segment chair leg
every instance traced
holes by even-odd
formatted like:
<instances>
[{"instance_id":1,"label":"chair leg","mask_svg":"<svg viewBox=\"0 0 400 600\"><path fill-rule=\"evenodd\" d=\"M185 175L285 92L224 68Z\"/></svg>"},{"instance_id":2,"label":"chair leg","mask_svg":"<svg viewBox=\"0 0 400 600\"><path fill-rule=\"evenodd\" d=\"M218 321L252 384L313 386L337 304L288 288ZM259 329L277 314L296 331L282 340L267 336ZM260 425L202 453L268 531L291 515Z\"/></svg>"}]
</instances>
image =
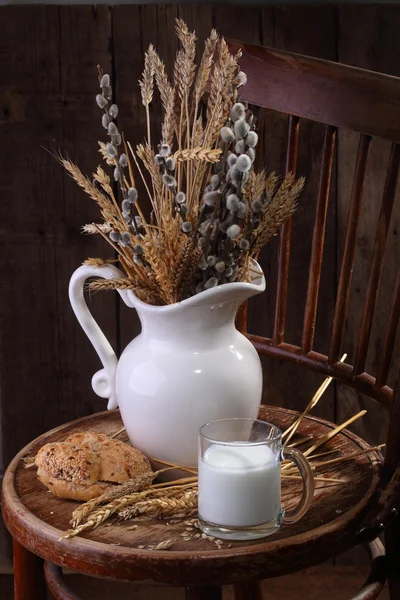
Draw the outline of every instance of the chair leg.
<instances>
[{"instance_id":1,"label":"chair leg","mask_svg":"<svg viewBox=\"0 0 400 600\"><path fill-rule=\"evenodd\" d=\"M185 588L185 600L222 600L222 586L190 586Z\"/></svg>"},{"instance_id":2,"label":"chair leg","mask_svg":"<svg viewBox=\"0 0 400 600\"><path fill-rule=\"evenodd\" d=\"M234 585L234 600L262 600L261 582L251 582L241 583Z\"/></svg>"},{"instance_id":3,"label":"chair leg","mask_svg":"<svg viewBox=\"0 0 400 600\"><path fill-rule=\"evenodd\" d=\"M14 600L32 600L33 597L36 600L46 600L46 587L43 570L43 560L39 557L33 554L27 550L15 540L13 540L14 581Z\"/></svg>"},{"instance_id":4,"label":"chair leg","mask_svg":"<svg viewBox=\"0 0 400 600\"><path fill-rule=\"evenodd\" d=\"M399 567L400 563L400 515L387 527L385 534L385 539L386 555L388 563L388 579L390 599L392 600L396 600L400 598L400 571Z\"/></svg>"}]
</instances>

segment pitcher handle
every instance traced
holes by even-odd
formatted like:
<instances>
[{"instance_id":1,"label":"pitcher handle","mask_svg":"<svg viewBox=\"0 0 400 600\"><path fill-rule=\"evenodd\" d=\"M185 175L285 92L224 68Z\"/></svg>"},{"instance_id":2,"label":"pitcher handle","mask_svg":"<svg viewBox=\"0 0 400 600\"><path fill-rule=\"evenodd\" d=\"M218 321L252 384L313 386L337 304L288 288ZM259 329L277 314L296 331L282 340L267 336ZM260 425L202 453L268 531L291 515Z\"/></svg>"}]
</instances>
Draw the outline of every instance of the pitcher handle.
<instances>
[{"instance_id":1,"label":"pitcher handle","mask_svg":"<svg viewBox=\"0 0 400 600\"><path fill-rule=\"evenodd\" d=\"M84 285L86 280L90 277L101 277L106 279L125 278L124 274L116 267L111 265L107 265L100 267L82 265L72 275L69 286L69 297L72 308L78 321L94 347L104 367L93 375L91 384L94 392L100 397L109 399L107 408L110 410L118 407L116 387L116 372L118 360L110 344L90 312L87 306L84 296ZM126 304L131 307L133 305L130 303L127 290L117 290Z\"/></svg>"}]
</instances>

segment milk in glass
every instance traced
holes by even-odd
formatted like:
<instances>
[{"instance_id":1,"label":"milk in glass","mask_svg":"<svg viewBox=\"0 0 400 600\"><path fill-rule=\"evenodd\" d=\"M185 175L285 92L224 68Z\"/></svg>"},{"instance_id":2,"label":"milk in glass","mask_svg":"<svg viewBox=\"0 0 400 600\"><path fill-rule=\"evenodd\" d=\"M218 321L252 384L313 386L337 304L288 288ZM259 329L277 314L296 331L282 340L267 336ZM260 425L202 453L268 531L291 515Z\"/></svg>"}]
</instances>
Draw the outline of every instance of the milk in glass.
<instances>
[{"instance_id":1,"label":"milk in glass","mask_svg":"<svg viewBox=\"0 0 400 600\"><path fill-rule=\"evenodd\" d=\"M204 520L218 525L234 527L255 526L267 523L277 518L280 512L280 491L281 485L279 456L264 444L260 445L248 445L232 443L228 445L213 444L205 451L204 455L199 461L199 516Z\"/></svg>"}]
</instances>

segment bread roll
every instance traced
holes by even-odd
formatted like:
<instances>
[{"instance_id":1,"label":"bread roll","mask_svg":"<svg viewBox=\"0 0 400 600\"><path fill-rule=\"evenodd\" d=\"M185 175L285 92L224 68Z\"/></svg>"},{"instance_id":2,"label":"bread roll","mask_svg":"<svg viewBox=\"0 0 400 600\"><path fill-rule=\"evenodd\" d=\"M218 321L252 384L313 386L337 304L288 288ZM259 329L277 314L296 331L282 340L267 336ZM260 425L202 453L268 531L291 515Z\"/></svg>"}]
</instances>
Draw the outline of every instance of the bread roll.
<instances>
[{"instance_id":1,"label":"bread roll","mask_svg":"<svg viewBox=\"0 0 400 600\"><path fill-rule=\"evenodd\" d=\"M151 471L151 465L146 456L128 444L113 439L104 434L100 434L92 432L81 432L70 435L65 441L47 444L40 449L35 459L38 479L57 496L62 498L85 501L89 500L102 494L113 485L125 482L137 476Z\"/></svg>"},{"instance_id":2,"label":"bread roll","mask_svg":"<svg viewBox=\"0 0 400 600\"><path fill-rule=\"evenodd\" d=\"M100 469L99 480L118 483L123 483L138 475L151 471L150 463L147 457L141 452L130 445L111 438L104 434L100 434L91 432L82 432L70 435L66 441L89 449L98 454L100 458Z\"/></svg>"}]
</instances>

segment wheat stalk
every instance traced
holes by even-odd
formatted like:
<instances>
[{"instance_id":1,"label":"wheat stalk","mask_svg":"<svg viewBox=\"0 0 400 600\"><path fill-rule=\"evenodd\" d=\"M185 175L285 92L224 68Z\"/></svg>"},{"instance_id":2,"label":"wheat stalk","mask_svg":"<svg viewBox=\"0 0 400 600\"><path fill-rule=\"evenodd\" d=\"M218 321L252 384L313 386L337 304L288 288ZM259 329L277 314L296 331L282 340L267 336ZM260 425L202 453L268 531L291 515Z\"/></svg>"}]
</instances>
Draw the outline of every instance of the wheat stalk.
<instances>
[{"instance_id":1,"label":"wheat stalk","mask_svg":"<svg viewBox=\"0 0 400 600\"><path fill-rule=\"evenodd\" d=\"M128 279L119 278L111 279L101 279L95 280L89 283L88 287L91 292L97 292L101 290L109 291L110 290L132 290L138 298L144 302L156 305L160 303L160 299L158 295L154 290L147 286L144 281L132 281Z\"/></svg>"},{"instance_id":2,"label":"wheat stalk","mask_svg":"<svg viewBox=\"0 0 400 600\"><path fill-rule=\"evenodd\" d=\"M318 389L307 406L303 412L296 420L282 435L282 439L288 438L286 439L285 446L288 444L290 440L297 430L303 419L317 404L322 396L333 380L333 377L327 377ZM347 353L344 353L339 361L343 363L347 357Z\"/></svg>"},{"instance_id":3,"label":"wheat stalk","mask_svg":"<svg viewBox=\"0 0 400 600\"><path fill-rule=\"evenodd\" d=\"M114 196L110 197L100 191L80 170L78 166L71 161L60 156L58 159L65 169L81 188L99 205L102 214L106 222L110 224L117 229L121 229L125 230L126 228L122 218L120 218L121 214L115 200Z\"/></svg>"},{"instance_id":4,"label":"wheat stalk","mask_svg":"<svg viewBox=\"0 0 400 600\"><path fill-rule=\"evenodd\" d=\"M160 214L160 206L163 195L163 185L161 173L155 162L155 156L151 147L147 144L145 145L139 144L136 149L137 156L141 159L145 167L150 175L153 188L152 204L158 223L161 219Z\"/></svg>"},{"instance_id":5,"label":"wheat stalk","mask_svg":"<svg viewBox=\"0 0 400 600\"><path fill-rule=\"evenodd\" d=\"M149 188L145 179L142 171L136 157L135 153L132 148L129 142L127 142L127 145L129 149L131 155L134 161L144 185L151 203L152 203L154 209L152 194L151 196L151 194Z\"/></svg>"},{"instance_id":6,"label":"wheat stalk","mask_svg":"<svg viewBox=\"0 0 400 600\"><path fill-rule=\"evenodd\" d=\"M112 207L111 201L96 187L93 184L80 170L78 166L68 159L64 159L61 155L58 159L65 169L75 181L92 199L96 201L101 208L107 208Z\"/></svg>"},{"instance_id":7,"label":"wheat stalk","mask_svg":"<svg viewBox=\"0 0 400 600\"><path fill-rule=\"evenodd\" d=\"M156 52L154 56L155 66L155 75L157 86L159 90L165 114L162 126L162 136L163 142L171 145L176 124L175 115L175 90L171 85L165 72L165 66Z\"/></svg>"},{"instance_id":8,"label":"wheat stalk","mask_svg":"<svg viewBox=\"0 0 400 600\"><path fill-rule=\"evenodd\" d=\"M171 302L173 295L173 287L171 281L171 274L165 263L165 257L160 251L160 246L159 244L160 238L156 233L152 233L145 245L145 252L146 258L158 283L160 290L160 294L167 303Z\"/></svg>"},{"instance_id":9,"label":"wheat stalk","mask_svg":"<svg viewBox=\"0 0 400 600\"><path fill-rule=\"evenodd\" d=\"M89 519L85 522L67 531L60 539L67 539L73 537L86 530L91 528L95 529L107 520L111 516L131 503L144 498L149 495L154 493L154 490L150 489L135 493L122 497L116 498L109 503L99 508L91 513Z\"/></svg>"},{"instance_id":10,"label":"wheat stalk","mask_svg":"<svg viewBox=\"0 0 400 600\"><path fill-rule=\"evenodd\" d=\"M213 58L218 40L218 35L216 30L212 28L209 38L206 38L204 50L198 71L194 88L195 94L195 103L196 107L195 112L195 121L197 116L197 110L199 101L205 90L210 76Z\"/></svg>"},{"instance_id":11,"label":"wheat stalk","mask_svg":"<svg viewBox=\"0 0 400 600\"><path fill-rule=\"evenodd\" d=\"M340 483L345 484L343 483L348 483L348 480L346 479L333 478L323 477L314 476L314 481L318 482L329 483L336 483L334 484ZM297 480L303 480L302 476L298 475L283 475L282 473L281 477L282 479Z\"/></svg>"},{"instance_id":12,"label":"wheat stalk","mask_svg":"<svg viewBox=\"0 0 400 600\"><path fill-rule=\"evenodd\" d=\"M186 248L181 257L181 264L177 268L175 285L177 301L183 298L186 292L192 284L193 278L198 266L200 260L203 254L203 250L199 247L193 248L193 240L191 240L192 244Z\"/></svg>"},{"instance_id":13,"label":"wheat stalk","mask_svg":"<svg viewBox=\"0 0 400 600\"><path fill-rule=\"evenodd\" d=\"M198 490L185 491L179 498L159 498L149 499L135 504L118 511L118 516L124 520L128 520L140 515L168 517L178 515L183 516L190 515L197 507Z\"/></svg>"},{"instance_id":14,"label":"wheat stalk","mask_svg":"<svg viewBox=\"0 0 400 600\"><path fill-rule=\"evenodd\" d=\"M174 155L174 159L178 162L193 161L199 161L211 163L215 163L219 160L221 153L221 149L217 149L200 147L194 148L189 148L176 151Z\"/></svg>"},{"instance_id":15,"label":"wheat stalk","mask_svg":"<svg viewBox=\"0 0 400 600\"><path fill-rule=\"evenodd\" d=\"M145 54L144 69L142 76L142 80L138 81L141 89L142 102L145 107L146 111L147 135L147 139L149 146L151 143L150 121L149 106L153 98L154 86L155 62L155 53L154 48L151 43L148 50Z\"/></svg>"},{"instance_id":16,"label":"wheat stalk","mask_svg":"<svg viewBox=\"0 0 400 600\"><path fill-rule=\"evenodd\" d=\"M267 202L264 206L261 223L254 232L255 241L252 247L255 250L259 250L270 241L270 240L278 231L281 225L295 212L297 205L297 198L301 191L304 185L304 178L295 181L292 173L289 173L270 202Z\"/></svg>"},{"instance_id":17,"label":"wheat stalk","mask_svg":"<svg viewBox=\"0 0 400 600\"><path fill-rule=\"evenodd\" d=\"M112 231L112 227L107 223L102 223L98 224L92 223L91 224L87 224L82 227L82 231L87 234L98 234L99 232L100 231L106 234L110 233Z\"/></svg>"},{"instance_id":18,"label":"wheat stalk","mask_svg":"<svg viewBox=\"0 0 400 600\"><path fill-rule=\"evenodd\" d=\"M114 290L118 289L125 290L132 290L136 287L135 283L128 279L118 278L113 279L100 279L93 281L89 284L89 290L95 292L101 290Z\"/></svg>"},{"instance_id":19,"label":"wheat stalk","mask_svg":"<svg viewBox=\"0 0 400 600\"><path fill-rule=\"evenodd\" d=\"M165 71L165 66L163 62L160 58L156 51L154 51L154 69L156 82L160 95L164 110L166 111L169 104L170 97L173 93L174 89L169 82L168 77Z\"/></svg>"},{"instance_id":20,"label":"wheat stalk","mask_svg":"<svg viewBox=\"0 0 400 600\"><path fill-rule=\"evenodd\" d=\"M95 174L93 174L94 179L99 182L104 191L112 198L114 198L114 193L110 183L110 178L104 171L101 167L102 166L98 166Z\"/></svg>"},{"instance_id":21,"label":"wheat stalk","mask_svg":"<svg viewBox=\"0 0 400 600\"><path fill-rule=\"evenodd\" d=\"M338 457L333 459L315 462L311 463L310 466L313 470L319 468L350 461L355 458L369 454L380 450L385 447L385 443L377 446L362 450L353 452L347 455ZM289 474L297 471L297 467L285 469L285 474Z\"/></svg>"},{"instance_id":22,"label":"wheat stalk","mask_svg":"<svg viewBox=\"0 0 400 600\"><path fill-rule=\"evenodd\" d=\"M115 498L108 503L99 507L88 515L87 521L76 526L66 532L60 539L67 539L75 536L88 529L95 529L108 520L111 516L133 504L137 505L144 502L144 500L149 498L153 499L162 498L163 500L176 495L178 488L178 493L186 491L187 486L171 486L167 488L160 489L153 487L124 496ZM143 504L140 506L143 508Z\"/></svg>"},{"instance_id":23,"label":"wheat stalk","mask_svg":"<svg viewBox=\"0 0 400 600\"><path fill-rule=\"evenodd\" d=\"M174 80L178 90L178 95L181 101L181 106L184 107L185 98L188 94L194 79L195 73L195 62L194 64L196 45L196 37L194 32L190 32L182 19L176 19L176 32L178 37L182 44L183 48L177 54L174 71ZM189 120L187 114L187 121Z\"/></svg>"},{"instance_id":24,"label":"wheat stalk","mask_svg":"<svg viewBox=\"0 0 400 600\"><path fill-rule=\"evenodd\" d=\"M304 456L308 457L311 454L318 448L333 438L350 425L358 419L365 415L368 412L365 410L363 410L358 413L337 427L329 433L324 435L321 439L316 442L309 448L304 452Z\"/></svg>"},{"instance_id":25,"label":"wheat stalk","mask_svg":"<svg viewBox=\"0 0 400 600\"><path fill-rule=\"evenodd\" d=\"M79 506L72 514L71 525L75 528L87 517L92 513L95 508L101 504L107 503L117 499L143 490L149 486L159 474L161 472L159 471L147 473L139 476L123 484L118 484L113 486L103 494Z\"/></svg>"},{"instance_id":26,"label":"wheat stalk","mask_svg":"<svg viewBox=\"0 0 400 600\"><path fill-rule=\"evenodd\" d=\"M99 152L105 161L109 166L114 166L115 164L115 160L108 155L106 148L106 143L102 142L103 141L98 141L99 147Z\"/></svg>"},{"instance_id":27,"label":"wheat stalk","mask_svg":"<svg viewBox=\"0 0 400 600\"><path fill-rule=\"evenodd\" d=\"M112 259L104 260L106 259L98 258L89 258L82 262L83 265L88 266L97 267L101 267L109 265L114 263L118 261Z\"/></svg>"}]
</instances>

